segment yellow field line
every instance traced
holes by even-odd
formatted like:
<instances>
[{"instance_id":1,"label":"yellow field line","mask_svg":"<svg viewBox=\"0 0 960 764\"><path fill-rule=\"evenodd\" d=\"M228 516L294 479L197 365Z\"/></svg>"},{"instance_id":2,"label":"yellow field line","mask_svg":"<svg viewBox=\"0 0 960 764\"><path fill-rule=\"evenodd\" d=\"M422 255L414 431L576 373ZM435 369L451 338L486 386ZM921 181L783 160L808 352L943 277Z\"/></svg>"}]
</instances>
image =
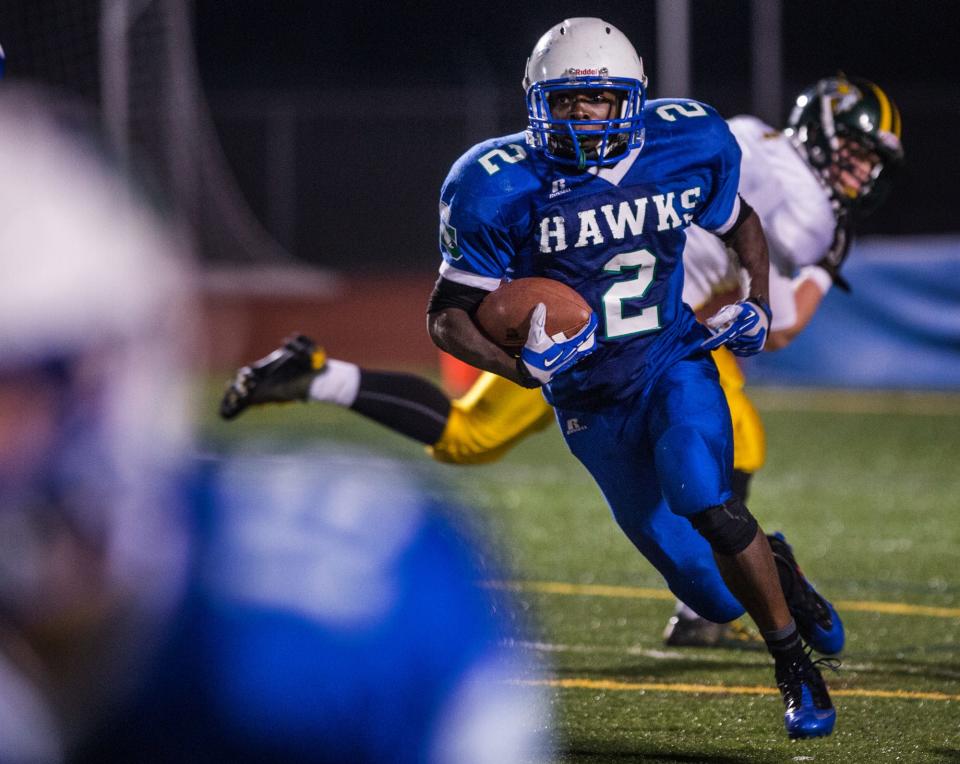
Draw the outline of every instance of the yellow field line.
<instances>
[{"instance_id":1,"label":"yellow field line","mask_svg":"<svg viewBox=\"0 0 960 764\"><path fill-rule=\"evenodd\" d=\"M581 689L642 692L662 692L737 695L778 695L779 691L775 687L761 686L730 686L684 683L630 682L611 680L598 680L583 678L564 679L512 680L511 684L534 686L545 686L566 689ZM879 699L926 700L935 701L960 701L960 694L898 690L830 689L831 697L849 697Z\"/></svg>"},{"instance_id":2,"label":"yellow field line","mask_svg":"<svg viewBox=\"0 0 960 764\"><path fill-rule=\"evenodd\" d=\"M575 584L560 582L536 581L486 581L483 586L494 589L564 595L589 596L673 601L675 597L672 593L665 589L611 585ZM837 609L883 614L928 616L942 618L960 618L960 608L937 607L891 602L867 601L835 601Z\"/></svg>"},{"instance_id":3,"label":"yellow field line","mask_svg":"<svg viewBox=\"0 0 960 764\"><path fill-rule=\"evenodd\" d=\"M960 618L960 608L952 608L916 605L912 605L905 603L866 601L850 601L838 600L833 604L839 609L866 612L901 615L918 615L945 618Z\"/></svg>"},{"instance_id":4,"label":"yellow field line","mask_svg":"<svg viewBox=\"0 0 960 764\"><path fill-rule=\"evenodd\" d=\"M488 588L513 591L528 591L551 594L592 596L667 600L675 600L675 596L666 589L649 588L607 585L574 584L559 582L529 581L486 581L483 585Z\"/></svg>"}]
</instances>

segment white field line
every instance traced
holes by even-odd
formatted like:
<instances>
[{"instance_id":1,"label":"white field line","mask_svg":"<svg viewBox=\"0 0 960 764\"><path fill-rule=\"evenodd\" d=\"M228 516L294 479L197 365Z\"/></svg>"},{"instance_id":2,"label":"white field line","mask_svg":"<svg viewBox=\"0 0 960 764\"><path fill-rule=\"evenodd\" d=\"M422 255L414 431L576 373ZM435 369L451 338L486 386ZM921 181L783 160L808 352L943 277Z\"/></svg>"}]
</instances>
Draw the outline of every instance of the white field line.
<instances>
[{"instance_id":1,"label":"white field line","mask_svg":"<svg viewBox=\"0 0 960 764\"><path fill-rule=\"evenodd\" d=\"M677 662L730 664L730 658L728 653L709 654L714 648L687 649L683 650L671 649L651 649L634 646L590 645L573 645L549 643L533 641L511 641L504 644L541 653L559 654L612 655L639 656L657 661L667 660ZM952 670L937 666L925 667L900 664L897 669L898 673L926 677L933 671L939 678L960 680L960 671ZM887 672L889 667L867 662L853 662L842 660L840 673L852 673L875 674ZM745 662L755 662L758 669L769 666L769 659L766 652L760 648L753 650L739 650ZM725 650L733 649L738 651L738 647L726 647Z\"/></svg>"}]
</instances>

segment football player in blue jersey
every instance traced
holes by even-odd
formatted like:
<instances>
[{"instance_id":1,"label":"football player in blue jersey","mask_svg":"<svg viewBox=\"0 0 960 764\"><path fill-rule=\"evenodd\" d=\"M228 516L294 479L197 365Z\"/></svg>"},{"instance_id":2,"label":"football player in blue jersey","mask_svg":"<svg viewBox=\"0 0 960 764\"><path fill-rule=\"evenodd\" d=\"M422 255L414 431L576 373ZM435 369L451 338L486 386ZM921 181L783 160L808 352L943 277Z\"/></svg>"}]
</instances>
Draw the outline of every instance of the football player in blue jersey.
<instances>
[{"instance_id":1,"label":"football player in blue jersey","mask_svg":"<svg viewBox=\"0 0 960 764\"><path fill-rule=\"evenodd\" d=\"M164 226L102 162L61 132L45 103L20 89L0 92L0 164L17 182L0 185L0 207L17 212L4 221L0 241L0 497L0 762L439 762L540 760L539 742L547 724L537 692L512 681L529 671L503 643L507 627L495 618L487 592L477 586L481 551L451 521L444 501L424 491L406 467L351 454L247 454L219 460L192 460L185 378L193 317L192 280Z\"/></svg>"},{"instance_id":2,"label":"football player in blue jersey","mask_svg":"<svg viewBox=\"0 0 960 764\"><path fill-rule=\"evenodd\" d=\"M878 85L866 80L839 75L822 79L799 94L785 130L778 130L746 114L727 121L743 152L739 192L749 199L762 222L771 254L770 297L773 316L765 349L784 347L806 326L833 282L848 289L839 271L850 247L854 223L880 205L903 158L900 115L895 103ZM374 370L328 357L307 337L294 336L275 352L239 370L222 398L221 415L230 420L249 406L305 399L341 405L422 443L435 460L456 465L493 462L525 436L544 429L555 417L539 390L523 388L499 376L461 364L477 381L465 395L453 401L429 380L411 374ZM740 271L719 238L694 226L686 230L683 299L704 319L741 295ZM805 579L781 533L769 536L788 603L802 634L817 651L828 655L838 653L844 645L843 625L834 609ZM722 347L712 351L731 413L734 436L734 492L746 502L750 478L764 464L766 448L762 422L744 390L745 380L732 354ZM737 622L716 625L680 603L663 634L668 646L741 644L746 636ZM452 233L442 225L441 241L449 241ZM444 369L454 359L444 354Z\"/></svg>"},{"instance_id":3,"label":"football player in blue jersey","mask_svg":"<svg viewBox=\"0 0 960 764\"><path fill-rule=\"evenodd\" d=\"M790 737L816 737L832 732L836 714L817 666L811 661L784 598L768 540L743 502L731 491L732 437L729 412L708 350L723 346L742 356L762 350L770 324L767 249L761 225L752 209L737 194L741 151L724 121L707 105L683 98L646 102L646 79L641 61L629 41L611 25L599 19L577 18L557 24L540 39L528 60L524 82L529 120L527 132L479 143L456 162L442 187L443 265L429 308L428 329L437 346L462 360L527 387L542 387L560 422L578 422L563 433L572 452L594 476L623 531L664 576L673 592L708 619L725 623L748 611L774 656L776 680L786 705L785 724ZM469 315L485 294L506 279L537 275L557 279L576 289L594 309L594 319L575 336L546 335L544 306L534 311L529 337L518 358L486 340ZM682 301L684 229L694 223L724 239L750 277L750 294L701 325Z\"/></svg>"}]
</instances>

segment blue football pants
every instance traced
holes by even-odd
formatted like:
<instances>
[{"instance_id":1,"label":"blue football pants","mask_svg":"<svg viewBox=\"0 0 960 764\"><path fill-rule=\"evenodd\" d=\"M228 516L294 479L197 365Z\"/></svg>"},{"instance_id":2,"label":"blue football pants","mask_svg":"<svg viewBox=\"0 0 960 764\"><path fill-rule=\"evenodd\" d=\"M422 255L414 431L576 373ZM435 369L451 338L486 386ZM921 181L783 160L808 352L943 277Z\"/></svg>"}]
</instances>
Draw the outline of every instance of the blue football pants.
<instances>
[{"instance_id":1,"label":"blue football pants","mask_svg":"<svg viewBox=\"0 0 960 764\"><path fill-rule=\"evenodd\" d=\"M713 361L706 355L675 362L637 399L598 411L556 410L568 446L596 480L619 526L642 554L658 569L675 595L702 616L718 623L741 617L745 610L723 582L708 542L692 527L689 517L731 499L730 480L733 461L733 438L729 412Z\"/></svg>"}]
</instances>

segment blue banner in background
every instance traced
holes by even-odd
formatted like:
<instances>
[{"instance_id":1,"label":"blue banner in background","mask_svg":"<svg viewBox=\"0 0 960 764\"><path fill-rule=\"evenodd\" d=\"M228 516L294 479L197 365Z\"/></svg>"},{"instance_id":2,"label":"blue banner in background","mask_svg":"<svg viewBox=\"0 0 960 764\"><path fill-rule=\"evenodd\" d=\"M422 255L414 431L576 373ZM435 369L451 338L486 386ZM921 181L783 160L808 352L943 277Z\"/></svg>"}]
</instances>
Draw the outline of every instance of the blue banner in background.
<instances>
[{"instance_id":1,"label":"blue banner in background","mask_svg":"<svg viewBox=\"0 0 960 764\"><path fill-rule=\"evenodd\" d=\"M960 236L877 238L856 243L842 271L854 290L849 295L835 288L829 292L810 325L785 349L746 359L743 366L752 384L921 389L960 390Z\"/></svg>"}]
</instances>

